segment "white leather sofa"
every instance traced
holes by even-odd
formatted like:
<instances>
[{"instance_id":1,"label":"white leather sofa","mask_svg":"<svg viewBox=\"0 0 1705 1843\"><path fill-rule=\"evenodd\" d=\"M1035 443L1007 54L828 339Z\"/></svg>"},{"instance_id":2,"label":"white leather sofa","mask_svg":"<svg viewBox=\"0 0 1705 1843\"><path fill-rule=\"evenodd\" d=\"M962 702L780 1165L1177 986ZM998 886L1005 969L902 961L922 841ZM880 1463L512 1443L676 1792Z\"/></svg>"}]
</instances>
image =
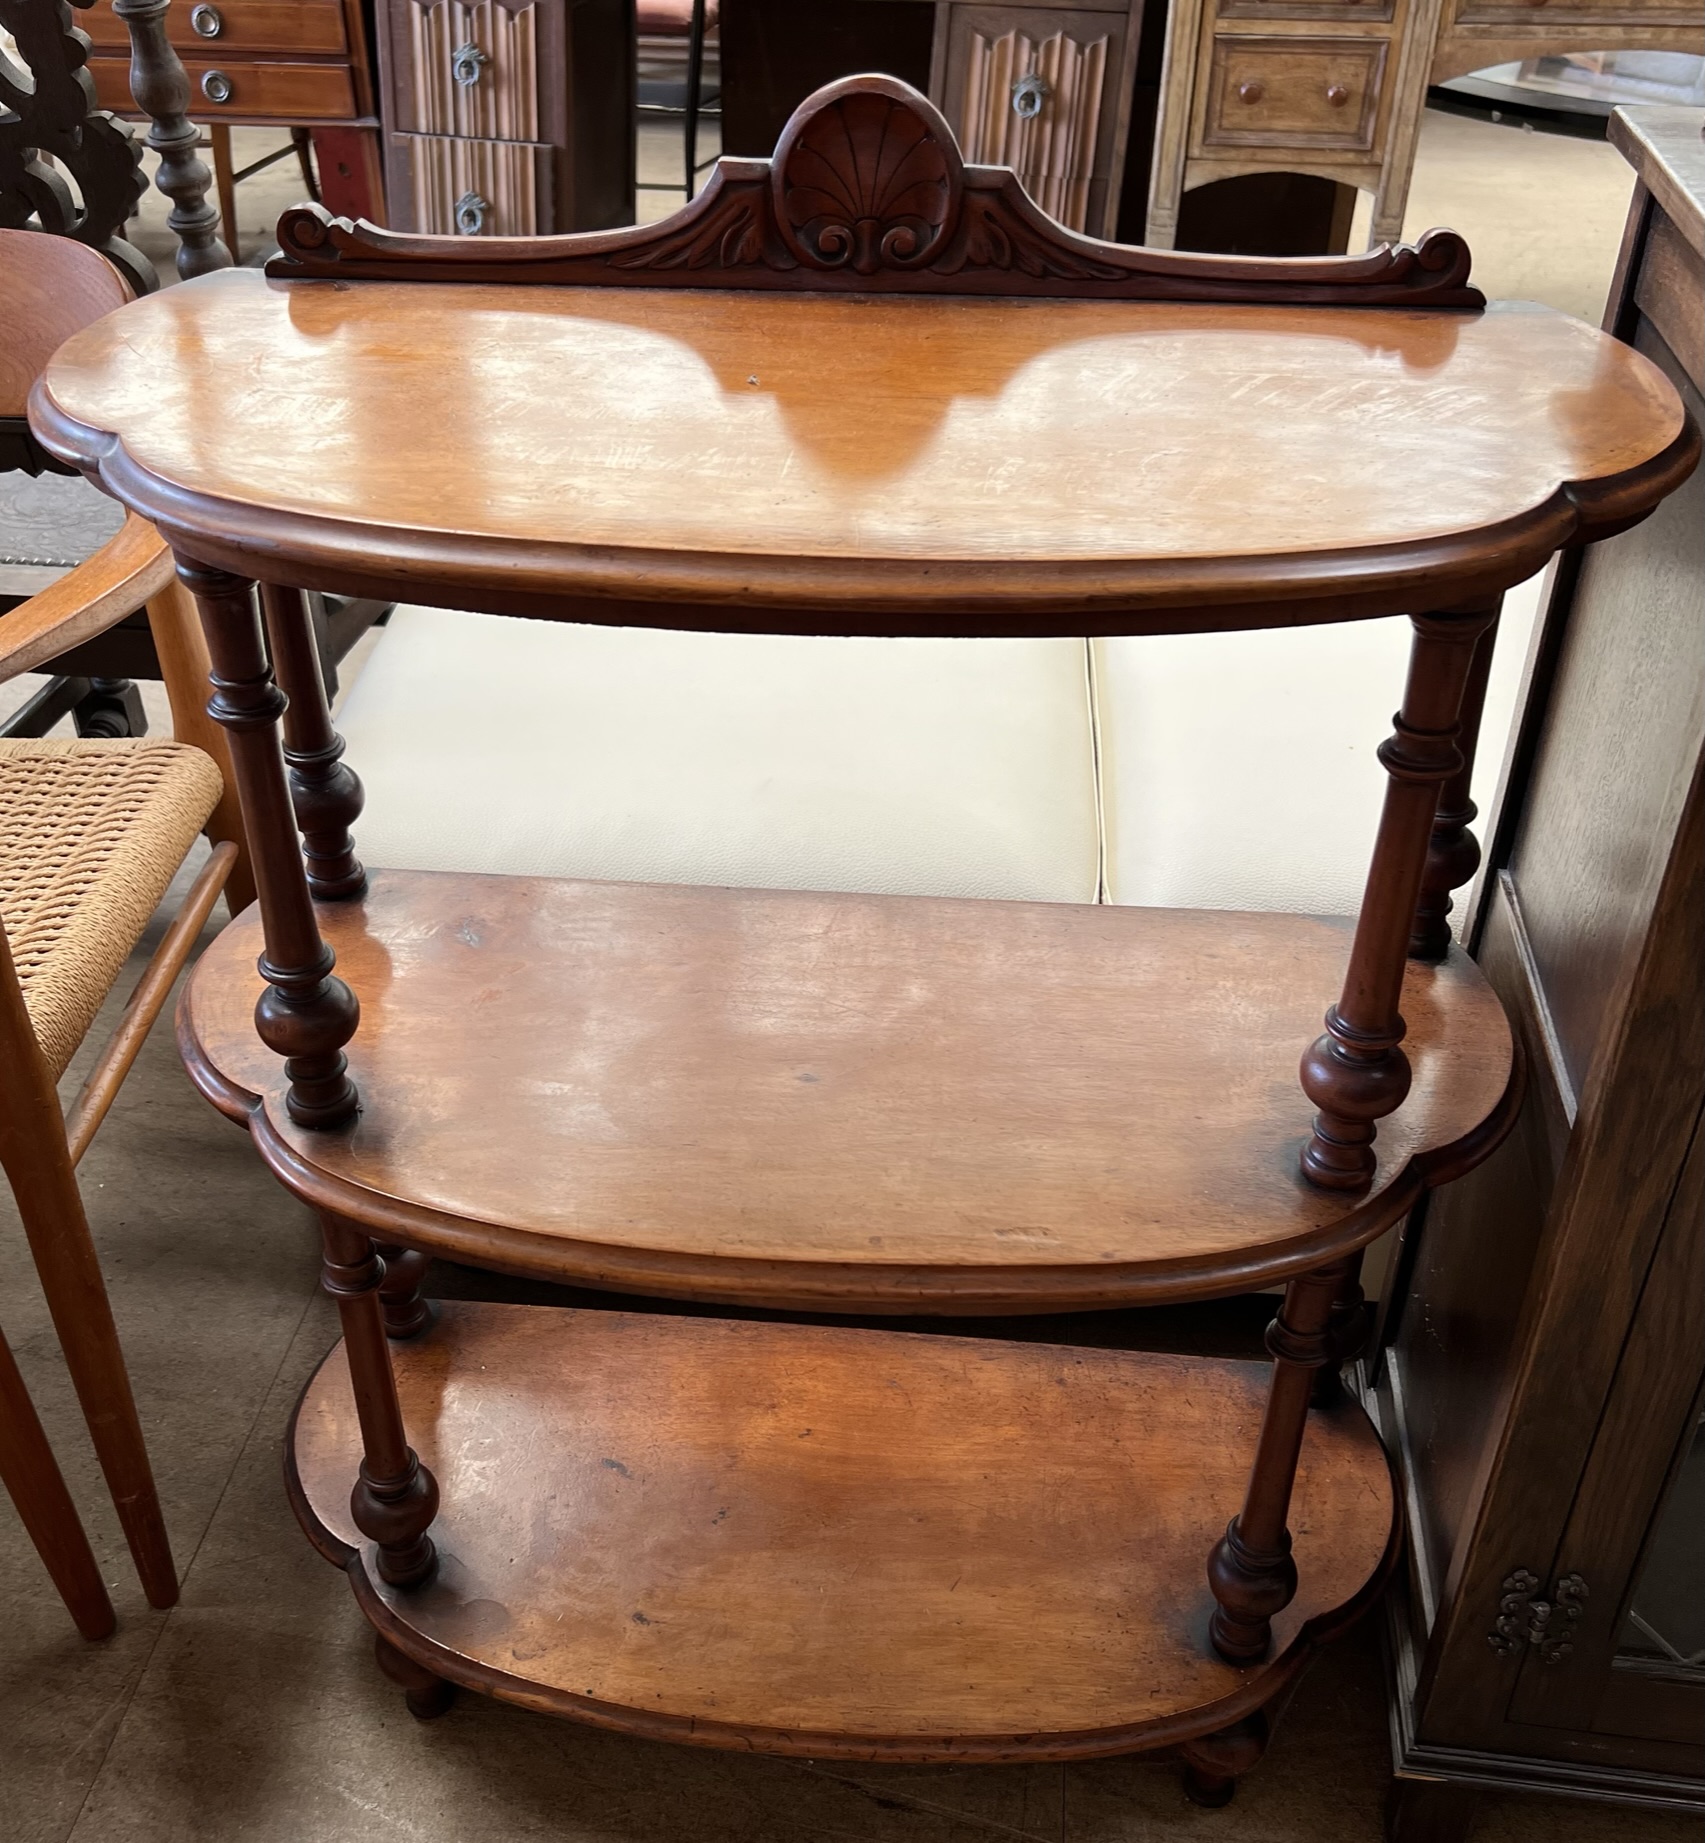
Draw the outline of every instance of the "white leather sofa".
<instances>
[{"instance_id":1,"label":"white leather sofa","mask_svg":"<svg viewBox=\"0 0 1705 1843\"><path fill-rule=\"evenodd\" d=\"M606 629L400 606L338 712L350 759L369 790L357 847L369 865L660 881L1352 914L1359 901L1386 776L1374 756L1400 696L1410 629L1403 619L1324 628L1149 639L977 641L806 639ZM1539 589L1539 578L1509 596L1477 766L1476 795L1484 811L1495 786Z\"/></svg>"}]
</instances>

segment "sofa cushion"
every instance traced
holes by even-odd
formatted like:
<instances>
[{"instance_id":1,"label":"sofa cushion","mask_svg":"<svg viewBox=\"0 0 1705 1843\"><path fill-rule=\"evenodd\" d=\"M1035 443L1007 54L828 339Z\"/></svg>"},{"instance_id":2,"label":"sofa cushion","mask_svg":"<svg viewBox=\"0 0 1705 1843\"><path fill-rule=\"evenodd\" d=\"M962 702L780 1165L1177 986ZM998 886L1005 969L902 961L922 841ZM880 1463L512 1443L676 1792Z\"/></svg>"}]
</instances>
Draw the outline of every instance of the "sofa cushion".
<instances>
[{"instance_id":1,"label":"sofa cushion","mask_svg":"<svg viewBox=\"0 0 1705 1843\"><path fill-rule=\"evenodd\" d=\"M1076 639L991 641L762 637L594 627L402 606L395 611L338 715L351 763L367 786L367 809L355 832L361 858L377 866L769 887L1093 901L1098 891L1098 833L1085 642Z\"/></svg>"},{"instance_id":2,"label":"sofa cushion","mask_svg":"<svg viewBox=\"0 0 1705 1843\"><path fill-rule=\"evenodd\" d=\"M1406 617L1332 626L1098 641L1092 647L1107 900L1128 904L1352 914L1359 909L1387 779L1376 755L1402 694L1411 634ZM1543 578L1537 575L1507 595L1476 761L1474 796L1484 814L1495 793Z\"/></svg>"}]
</instances>

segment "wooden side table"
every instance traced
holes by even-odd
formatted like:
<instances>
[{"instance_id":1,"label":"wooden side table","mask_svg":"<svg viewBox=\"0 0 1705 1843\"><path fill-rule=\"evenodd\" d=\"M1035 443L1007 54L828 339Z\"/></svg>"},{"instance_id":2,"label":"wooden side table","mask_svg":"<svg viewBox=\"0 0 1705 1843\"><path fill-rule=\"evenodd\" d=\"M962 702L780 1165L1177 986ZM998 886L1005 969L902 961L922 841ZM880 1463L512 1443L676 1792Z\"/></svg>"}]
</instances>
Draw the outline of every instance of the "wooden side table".
<instances>
[{"instance_id":1,"label":"wooden side table","mask_svg":"<svg viewBox=\"0 0 1705 1843\"><path fill-rule=\"evenodd\" d=\"M1395 241L1401 233L1428 85L1497 63L1565 50L1633 48L1690 52L1705 50L1699 9L1688 0L1469 0L1171 0L1145 241L1154 247L1172 247L1184 192L1220 179L1256 172L1313 174L1374 193L1369 246Z\"/></svg>"},{"instance_id":2,"label":"wooden side table","mask_svg":"<svg viewBox=\"0 0 1705 1843\"><path fill-rule=\"evenodd\" d=\"M287 213L272 279L229 271L129 307L61 350L32 406L39 438L166 530L204 613L262 895L202 959L179 1022L191 1075L320 1219L345 1338L304 1394L291 1432L290 1491L310 1540L344 1569L416 1714L438 1713L456 1684L632 1733L818 1757L1013 1761L1180 1747L1196 1797L1221 1802L1265 1746L1269 1710L1316 1648L1369 1606L1395 1560L1398 1522L1388 1463L1366 1415L1333 1382L1359 1335L1358 1250L1501 1139L1520 1094L1503 1011L1443 925L1463 860L1462 793L1499 595L1556 549L1636 521L1695 466L1699 436L1658 370L1604 335L1544 310L1485 311L1455 237L1369 258L1273 264L1129 250L1060 231L1003 170L964 166L940 113L903 83L870 77L828 87L797 111L771 161L724 160L697 201L660 227L508 244L407 237ZM1413 613L1414 658L1385 761L1390 791L1356 927L1308 918L362 871L352 841L361 796L319 695L300 591L335 584L514 614L797 633L985 635L1221 630ZM380 1249L438 1252L512 1273L780 1312L1021 1313L1203 1297L1286 1281L1266 1366L771 1322L463 1304L429 1328Z\"/></svg>"}]
</instances>

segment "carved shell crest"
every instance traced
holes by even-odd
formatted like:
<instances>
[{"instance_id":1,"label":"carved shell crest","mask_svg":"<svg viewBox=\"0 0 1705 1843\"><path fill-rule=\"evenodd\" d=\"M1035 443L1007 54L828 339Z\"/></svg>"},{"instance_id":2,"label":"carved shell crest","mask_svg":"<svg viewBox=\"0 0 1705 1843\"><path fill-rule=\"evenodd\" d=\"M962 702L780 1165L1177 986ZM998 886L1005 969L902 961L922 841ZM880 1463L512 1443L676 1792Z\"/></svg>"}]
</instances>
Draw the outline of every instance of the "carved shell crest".
<instances>
[{"instance_id":1,"label":"carved shell crest","mask_svg":"<svg viewBox=\"0 0 1705 1843\"><path fill-rule=\"evenodd\" d=\"M777 149L772 171L776 219L781 235L801 262L815 268L848 268L864 276L886 268L919 268L935 256L951 233L961 190L962 163L949 128L932 105L891 79L870 78L856 92L835 95L814 110L809 103L796 114Z\"/></svg>"}]
</instances>

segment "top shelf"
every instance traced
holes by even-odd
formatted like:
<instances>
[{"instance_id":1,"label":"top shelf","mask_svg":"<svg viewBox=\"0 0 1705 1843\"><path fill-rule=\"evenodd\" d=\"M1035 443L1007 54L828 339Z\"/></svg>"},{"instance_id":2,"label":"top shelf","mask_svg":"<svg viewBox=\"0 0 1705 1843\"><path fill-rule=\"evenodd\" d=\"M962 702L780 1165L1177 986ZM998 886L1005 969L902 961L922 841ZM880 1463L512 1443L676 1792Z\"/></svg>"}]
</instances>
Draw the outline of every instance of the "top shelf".
<instances>
[{"instance_id":1,"label":"top shelf","mask_svg":"<svg viewBox=\"0 0 1705 1843\"><path fill-rule=\"evenodd\" d=\"M1669 383L1649 361L1588 326L1533 306L1460 311L386 282L278 281L230 270L138 300L72 339L54 359L32 412L48 447L86 469L200 561L279 579L490 610L681 627L834 633L1112 633L1248 627L1439 609L1524 579L1556 548L1644 513L1692 464L1698 442Z\"/></svg>"},{"instance_id":2,"label":"top shelf","mask_svg":"<svg viewBox=\"0 0 1705 1843\"><path fill-rule=\"evenodd\" d=\"M363 1110L350 1127L320 1132L293 1126L283 1109L284 1064L254 1034L259 922L253 907L231 924L198 962L180 1017L180 1040L197 1084L252 1132L281 1180L307 1200L394 1240L502 1270L662 1296L829 1311L1003 1313L1065 1310L1231 1293L1310 1269L1371 1238L1496 1143L1514 1095L1511 1037L1496 998L1465 956L1408 968L1402 1003L1414 1080L1407 1102L1379 1125L1374 1186L1352 1198L1311 1188L1297 1171L1312 1112L1297 1083L1298 1060L1342 978L1350 923L1282 915L645 885L380 870L364 901L322 905L319 921L363 1012L348 1054Z\"/></svg>"}]
</instances>

